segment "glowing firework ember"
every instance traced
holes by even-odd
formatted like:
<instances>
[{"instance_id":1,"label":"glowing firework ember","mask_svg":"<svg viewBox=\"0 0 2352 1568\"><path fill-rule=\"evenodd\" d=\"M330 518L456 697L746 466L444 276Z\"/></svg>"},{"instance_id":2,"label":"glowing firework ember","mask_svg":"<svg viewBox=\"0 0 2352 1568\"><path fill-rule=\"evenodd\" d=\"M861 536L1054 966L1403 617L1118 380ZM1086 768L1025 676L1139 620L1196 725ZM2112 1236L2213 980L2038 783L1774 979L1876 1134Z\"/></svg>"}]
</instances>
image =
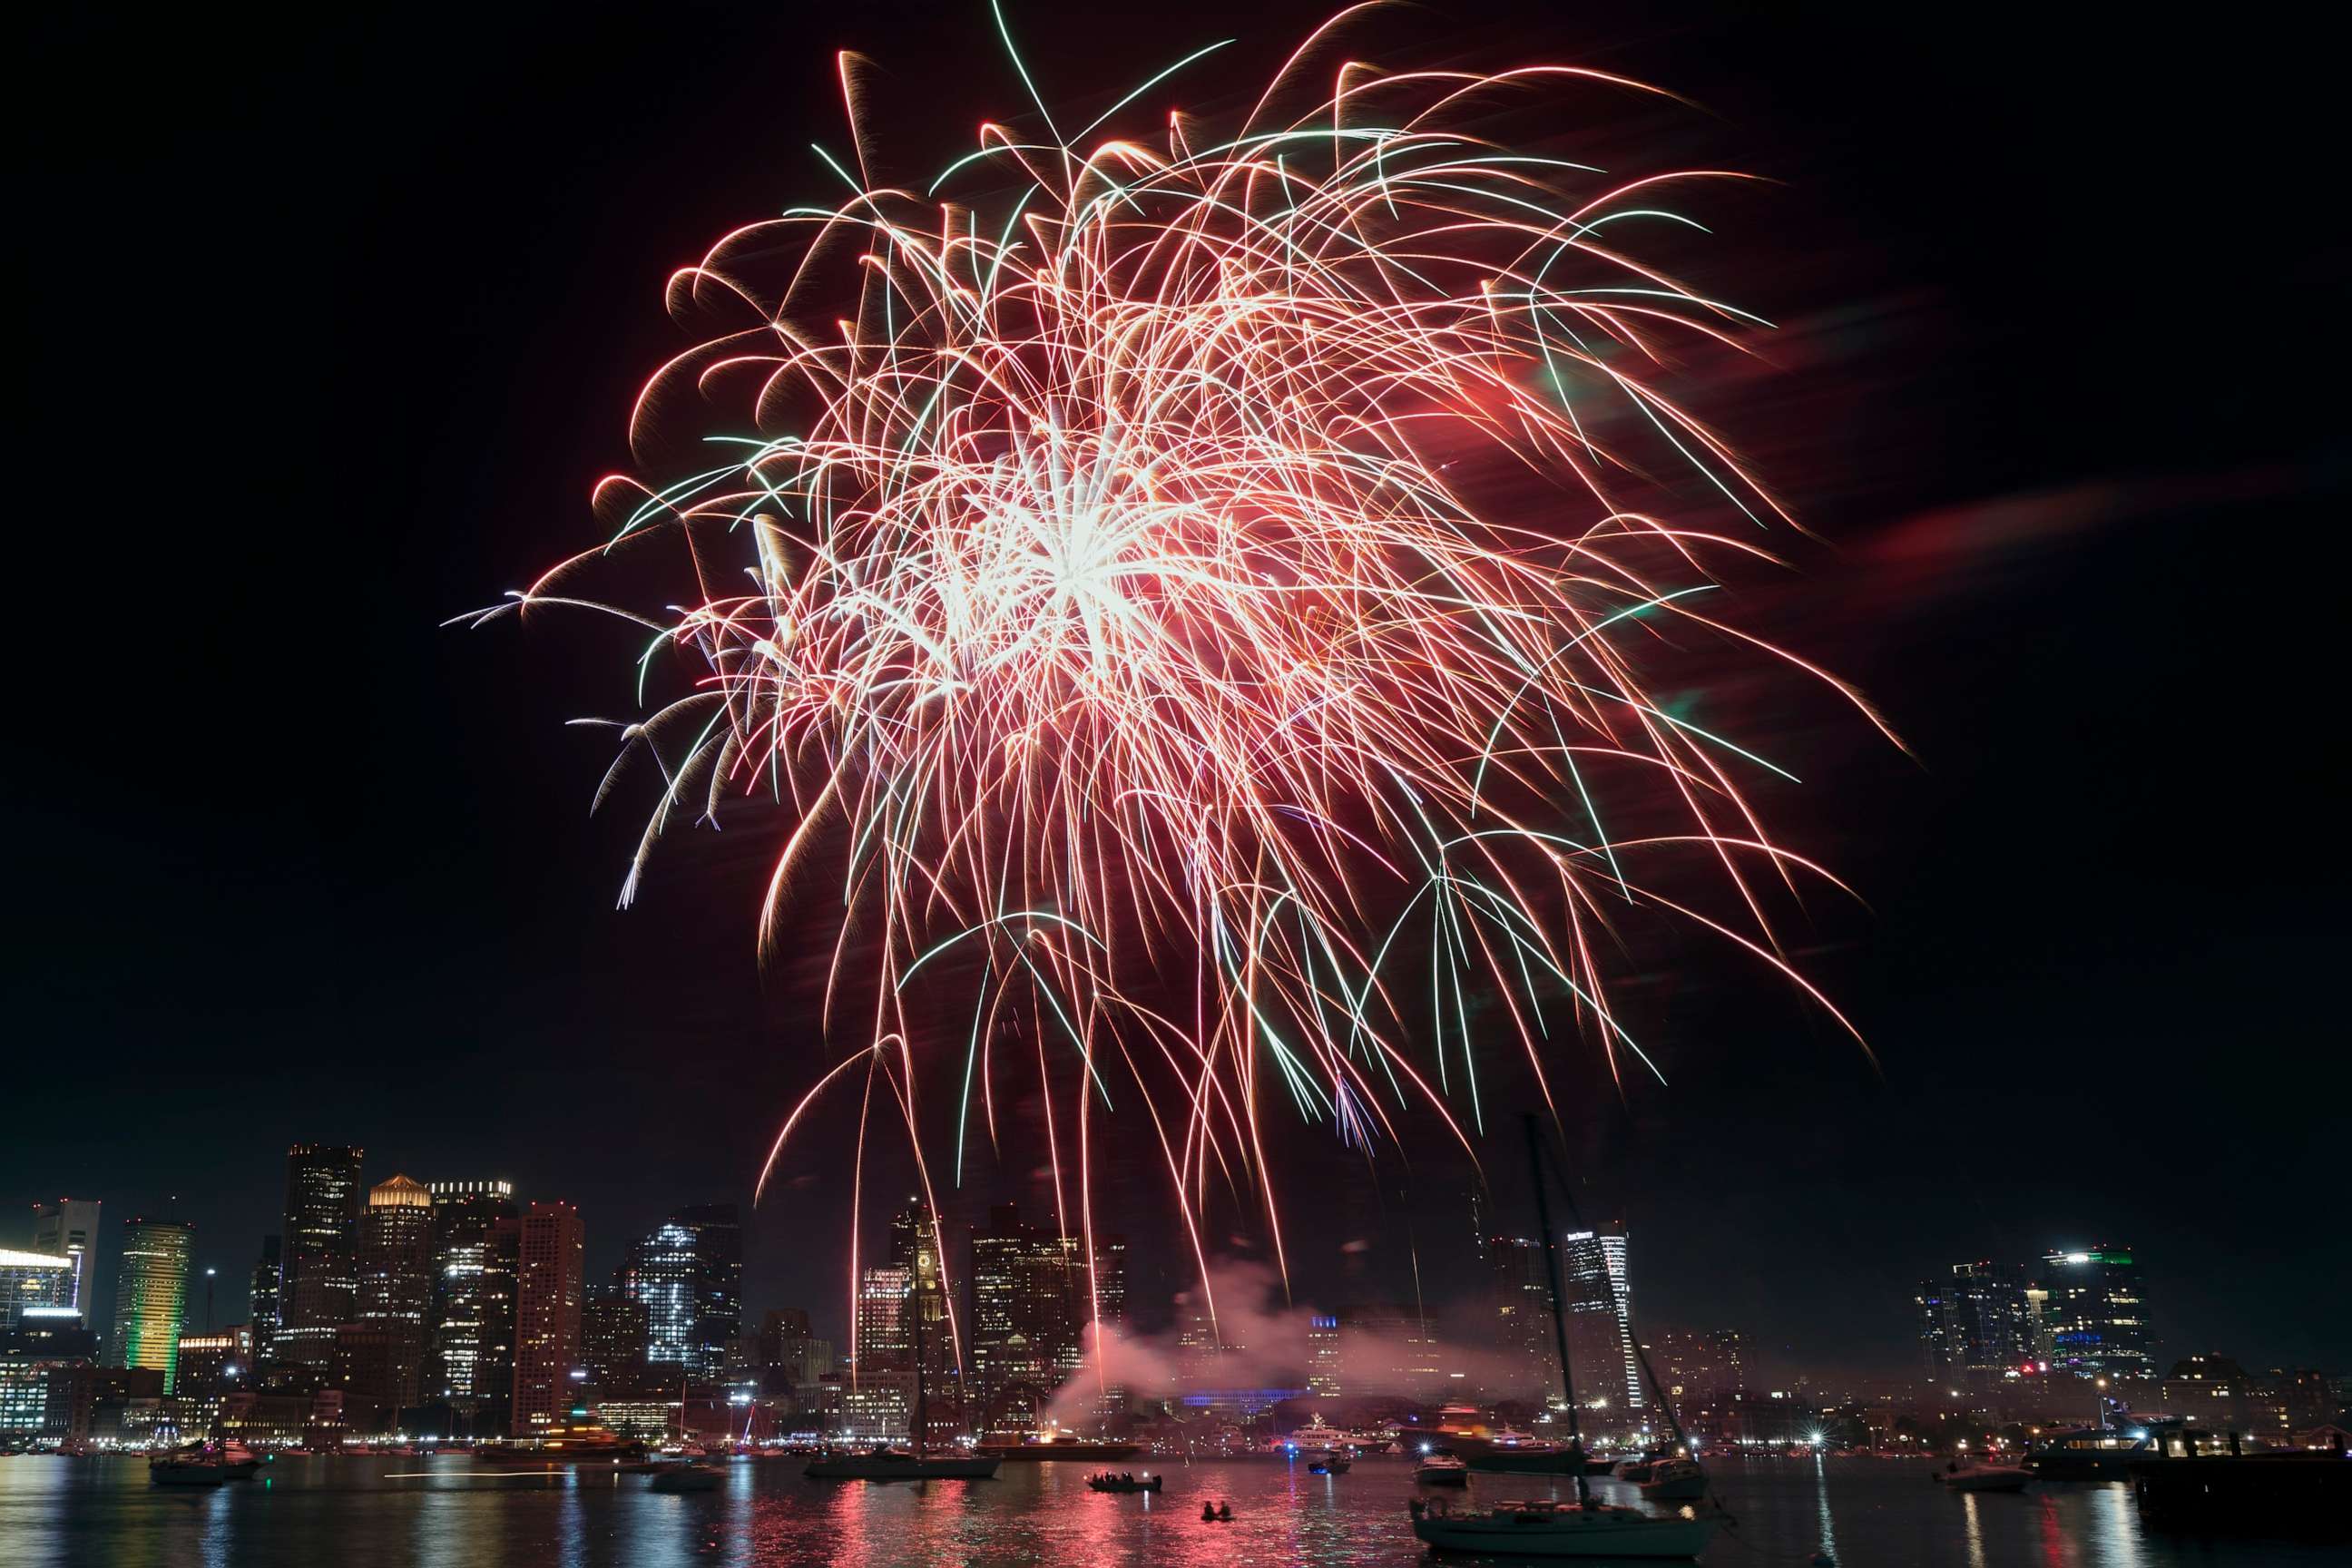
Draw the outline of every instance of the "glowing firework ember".
<instances>
[{"instance_id":1,"label":"glowing firework ember","mask_svg":"<svg viewBox=\"0 0 2352 1568\"><path fill-rule=\"evenodd\" d=\"M895 1108L909 1132L950 1131L959 1173L1015 1078L1042 1093L1068 1227L1091 1228L1090 1147L1103 1114L1156 1142L1194 1238L1212 1176L1254 1192L1282 1247L1264 1147L1275 1099L1355 1142L1391 1137L1399 1107L1430 1104L1459 1135L1477 1115L1482 1056L1507 1047L1542 1076L1549 1038L1580 1032L1618 1062L1644 1058L1613 1013L1597 946L1618 910L1663 907L1779 965L1758 885L1814 869L1771 843L1740 791L1773 765L1646 695L1642 667L1676 637L1821 674L1715 620L1708 562L1781 514L1719 438L1643 379L1696 338L1729 343L1754 318L1689 291L1627 254L1696 172L1625 180L1484 141L1471 127L1510 99L1649 91L1591 70L1382 71L1332 53L1341 17L1295 53L1246 118L1220 131L1173 114L1147 140L1114 132L1154 82L1075 132L1037 101L1033 131L982 125L978 148L924 189L870 187L865 146L833 165L853 194L730 233L669 283L675 310L740 321L660 370L632 414L635 449L690 405L730 410L700 472L600 486L619 533L479 619L533 603L594 603L566 580L667 537L685 540L700 602L638 620L697 671L692 689L625 727L622 755L658 759L663 786L623 898L661 831L742 789L776 800L784 816L761 931L819 863L846 862L824 1019L847 1049L793 1113L776 1144L831 1086ZM1651 871L1696 854L1726 879L1736 918L1666 898ZM1719 533L1649 510L1678 493L1732 521ZM853 57L841 67L854 138L863 136Z\"/></svg>"}]
</instances>

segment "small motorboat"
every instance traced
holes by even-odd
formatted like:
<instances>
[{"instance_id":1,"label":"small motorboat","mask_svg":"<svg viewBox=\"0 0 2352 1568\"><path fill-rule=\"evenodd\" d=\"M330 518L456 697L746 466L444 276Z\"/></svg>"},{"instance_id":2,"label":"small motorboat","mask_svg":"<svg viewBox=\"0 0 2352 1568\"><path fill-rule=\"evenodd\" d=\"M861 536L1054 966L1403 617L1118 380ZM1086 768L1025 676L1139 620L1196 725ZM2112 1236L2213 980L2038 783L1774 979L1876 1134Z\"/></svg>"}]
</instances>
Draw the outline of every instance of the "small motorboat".
<instances>
[{"instance_id":1,"label":"small motorboat","mask_svg":"<svg viewBox=\"0 0 2352 1568\"><path fill-rule=\"evenodd\" d=\"M651 1476L649 1490L667 1493L705 1492L719 1489L724 1479L724 1471L718 1467L695 1461L688 1461L658 1470Z\"/></svg>"},{"instance_id":2,"label":"small motorboat","mask_svg":"<svg viewBox=\"0 0 2352 1568\"><path fill-rule=\"evenodd\" d=\"M1453 1509L1443 1500L1428 1502L1414 1499L1409 1504L1414 1536L1437 1551L1525 1557L1686 1560L1701 1554L1723 1521L1717 1513L1661 1517L1638 1509L1544 1500L1500 1501L1487 1508Z\"/></svg>"},{"instance_id":3,"label":"small motorboat","mask_svg":"<svg viewBox=\"0 0 2352 1568\"><path fill-rule=\"evenodd\" d=\"M1951 1490L1964 1492L2017 1492L2034 1479L2033 1472L2021 1466L1977 1462L1963 1466L1955 1461L1935 1476L1936 1480Z\"/></svg>"},{"instance_id":4,"label":"small motorboat","mask_svg":"<svg viewBox=\"0 0 2352 1568\"><path fill-rule=\"evenodd\" d=\"M1343 1450L1328 1449L1311 1458L1308 1468L1310 1474L1335 1475L1348 1473L1353 1461Z\"/></svg>"},{"instance_id":5,"label":"small motorboat","mask_svg":"<svg viewBox=\"0 0 2352 1568\"><path fill-rule=\"evenodd\" d=\"M1706 1494L1707 1479L1704 1470L1695 1459L1664 1459L1651 1466L1649 1479L1637 1483L1643 1498L1654 1501L1693 1501L1704 1499Z\"/></svg>"},{"instance_id":6,"label":"small motorboat","mask_svg":"<svg viewBox=\"0 0 2352 1568\"><path fill-rule=\"evenodd\" d=\"M1468 1485L1471 1472L1466 1463L1452 1453L1437 1452L1424 1457L1414 1469L1414 1480L1421 1485L1464 1487Z\"/></svg>"},{"instance_id":7,"label":"small motorboat","mask_svg":"<svg viewBox=\"0 0 2352 1568\"><path fill-rule=\"evenodd\" d=\"M1163 1489L1164 1478L1159 1475L1102 1472L1088 1477L1086 1483L1090 1490L1107 1493L1158 1493Z\"/></svg>"}]
</instances>

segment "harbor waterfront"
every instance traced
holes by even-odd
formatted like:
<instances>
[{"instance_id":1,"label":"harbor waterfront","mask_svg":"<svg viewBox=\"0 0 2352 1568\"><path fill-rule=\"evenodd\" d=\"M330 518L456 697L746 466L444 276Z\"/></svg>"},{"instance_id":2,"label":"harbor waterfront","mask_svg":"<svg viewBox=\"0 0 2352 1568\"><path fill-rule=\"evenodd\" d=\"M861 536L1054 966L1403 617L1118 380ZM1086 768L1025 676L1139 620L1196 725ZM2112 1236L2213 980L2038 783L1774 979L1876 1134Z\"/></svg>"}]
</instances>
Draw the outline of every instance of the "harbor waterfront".
<instances>
[{"instance_id":1,"label":"harbor waterfront","mask_svg":"<svg viewBox=\"0 0 2352 1568\"><path fill-rule=\"evenodd\" d=\"M151 1487L143 1459L24 1456L0 1460L0 1556L13 1568L174 1568L194 1563L275 1568L333 1562L344 1568L548 1563L572 1568L666 1568L668 1564L857 1565L888 1563L1261 1563L1401 1564L1434 1561L1410 1533L1408 1500L1436 1494L1415 1485L1411 1462L1370 1457L1343 1476L1310 1475L1307 1462L1257 1459L1153 1466L1167 1480L1159 1496L1095 1494L1085 1465L1006 1465L997 1480L883 1484L811 1481L800 1458L736 1459L716 1491L669 1496L605 1466L548 1470L458 1457L280 1458L255 1481L194 1491ZM1849 1568L2274 1568L2341 1562L2339 1547L2168 1534L2145 1524L2125 1484L2036 1484L2020 1495L1948 1494L1919 1460L1734 1458L1715 1463L1716 1491L1733 1520L1699 1561L1709 1565L1805 1562L1821 1550ZM1478 1477L1471 1500L1571 1495L1541 1477ZM1637 1489L1605 1478L1593 1484L1598 1500L1635 1504ZM1232 1523L1202 1522L1203 1501L1230 1502Z\"/></svg>"}]
</instances>

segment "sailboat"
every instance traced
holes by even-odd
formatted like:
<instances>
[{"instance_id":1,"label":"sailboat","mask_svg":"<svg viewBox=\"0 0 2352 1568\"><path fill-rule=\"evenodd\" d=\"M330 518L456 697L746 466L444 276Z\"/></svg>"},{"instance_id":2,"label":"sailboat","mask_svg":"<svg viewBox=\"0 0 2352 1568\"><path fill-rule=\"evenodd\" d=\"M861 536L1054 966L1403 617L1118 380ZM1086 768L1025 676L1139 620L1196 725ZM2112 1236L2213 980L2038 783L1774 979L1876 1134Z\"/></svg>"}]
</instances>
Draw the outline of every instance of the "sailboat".
<instances>
[{"instance_id":1,"label":"sailboat","mask_svg":"<svg viewBox=\"0 0 2352 1568\"><path fill-rule=\"evenodd\" d=\"M903 1449L880 1443L868 1451L823 1455L812 1460L803 1472L809 1479L887 1480L944 1479L994 1479L1003 1460L994 1454L933 1456L927 1453L929 1432L921 1302L918 1284L910 1279L908 1306L913 1323L915 1392L912 1449Z\"/></svg>"},{"instance_id":2,"label":"sailboat","mask_svg":"<svg viewBox=\"0 0 2352 1568\"><path fill-rule=\"evenodd\" d=\"M1723 1521L1718 1515L1694 1513L1663 1517L1637 1509L1594 1502L1587 1479L1562 1306L1556 1237L1549 1218L1539 1122L1531 1113L1525 1120L1529 1163L1542 1233L1547 1279L1569 1431L1563 1458L1576 1486L1576 1501L1510 1500L1457 1509L1442 1500L1412 1500L1408 1504L1414 1536L1435 1550L1532 1557L1688 1560L1704 1551Z\"/></svg>"}]
</instances>

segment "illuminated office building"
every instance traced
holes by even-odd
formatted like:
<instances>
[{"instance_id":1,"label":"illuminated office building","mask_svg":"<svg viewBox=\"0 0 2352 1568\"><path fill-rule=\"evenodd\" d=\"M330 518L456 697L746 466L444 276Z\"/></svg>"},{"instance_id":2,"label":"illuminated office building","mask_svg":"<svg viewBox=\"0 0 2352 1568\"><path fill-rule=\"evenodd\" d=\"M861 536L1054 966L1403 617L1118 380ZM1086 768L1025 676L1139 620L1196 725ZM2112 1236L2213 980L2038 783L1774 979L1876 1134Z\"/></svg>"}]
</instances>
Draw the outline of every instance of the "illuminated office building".
<instances>
[{"instance_id":1,"label":"illuminated office building","mask_svg":"<svg viewBox=\"0 0 2352 1568\"><path fill-rule=\"evenodd\" d=\"M904 1442L911 1436L914 1365L910 1308L914 1275L907 1267L871 1267L862 1270L856 1304L855 1342L850 1380L844 1394L845 1434L856 1441Z\"/></svg>"},{"instance_id":2,"label":"illuminated office building","mask_svg":"<svg viewBox=\"0 0 2352 1568\"><path fill-rule=\"evenodd\" d=\"M65 1255L48 1251L0 1248L0 1329L12 1329L26 1318L79 1316L77 1309L67 1304L74 1288L76 1260Z\"/></svg>"},{"instance_id":3,"label":"illuminated office building","mask_svg":"<svg viewBox=\"0 0 2352 1568\"><path fill-rule=\"evenodd\" d=\"M1490 1297L1492 1342L1498 1363L1490 1392L1499 1398L1556 1403L1560 1388L1550 1312L1549 1289L1541 1242L1522 1237L1491 1237L1484 1240Z\"/></svg>"},{"instance_id":4,"label":"illuminated office building","mask_svg":"<svg viewBox=\"0 0 2352 1568\"><path fill-rule=\"evenodd\" d=\"M277 1333L279 1327L282 1273L280 1237L271 1235L263 1237L261 1252L254 1268L249 1289L249 1319L253 1340L253 1352L257 1364L268 1364L275 1361Z\"/></svg>"},{"instance_id":5,"label":"illuminated office building","mask_svg":"<svg viewBox=\"0 0 2352 1568\"><path fill-rule=\"evenodd\" d=\"M434 1205L427 1186L397 1173L369 1191L359 1253L354 1323L382 1336L381 1352L370 1357L371 1373L359 1391L394 1411L419 1404L427 1327L433 1301Z\"/></svg>"},{"instance_id":6,"label":"illuminated office building","mask_svg":"<svg viewBox=\"0 0 2352 1568\"><path fill-rule=\"evenodd\" d=\"M53 1203L36 1203L32 1251L67 1257L72 1263L71 1275L58 1298L44 1304L49 1307L72 1309L87 1322L92 1310L92 1269L99 1234L101 1202L62 1198Z\"/></svg>"},{"instance_id":7,"label":"illuminated office building","mask_svg":"<svg viewBox=\"0 0 2352 1568\"><path fill-rule=\"evenodd\" d=\"M475 1432L501 1430L513 1381L514 1315L519 1221L510 1182L495 1180L428 1183L433 1207L432 1297L422 1393L426 1400L445 1400L472 1418L459 1428Z\"/></svg>"},{"instance_id":8,"label":"illuminated office building","mask_svg":"<svg viewBox=\"0 0 2352 1568\"><path fill-rule=\"evenodd\" d=\"M1569 1233L1561 1241L1558 1257L1570 1352L1574 1364L1576 1397L1582 1407L1612 1412L1607 1426L1633 1431L1645 1425L1649 1404L1632 1328L1627 1237L1620 1231Z\"/></svg>"},{"instance_id":9,"label":"illuminated office building","mask_svg":"<svg viewBox=\"0 0 2352 1568\"><path fill-rule=\"evenodd\" d=\"M113 1314L113 1331L106 1350L110 1366L159 1370L162 1373L162 1393L167 1397L175 1392L178 1344L184 1324L189 1265L193 1248L193 1226L180 1222L136 1217L124 1224Z\"/></svg>"},{"instance_id":10,"label":"illuminated office building","mask_svg":"<svg viewBox=\"0 0 2352 1568\"><path fill-rule=\"evenodd\" d=\"M583 1228L577 1206L564 1202L532 1202L520 1219L518 1247L512 1421L516 1435L527 1435L566 1417L570 1403L570 1373L581 1364L582 1309L583 1302Z\"/></svg>"},{"instance_id":11,"label":"illuminated office building","mask_svg":"<svg viewBox=\"0 0 2352 1568\"><path fill-rule=\"evenodd\" d=\"M625 1294L645 1306L648 1327L647 1362L678 1366L698 1379L717 1379L724 1373L729 1341L741 1333L741 1238L737 1209L731 1205L685 1206L631 1247L616 1279Z\"/></svg>"},{"instance_id":12,"label":"illuminated office building","mask_svg":"<svg viewBox=\"0 0 2352 1568\"><path fill-rule=\"evenodd\" d=\"M2102 1247L2085 1250L2051 1252L2042 1260L2039 1285L2048 1294L2042 1309L2053 1371L2090 1377L2148 1379L2156 1375L2155 1343L2138 1267L2129 1249Z\"/></svg>"},{"instance_id":13,"label":"illuminated office building","mask_svg":"<svg viewBox=\"0 0 2352 1568\"><path fill-rule=\"evenodd\" d=\"M2023 1268L1980 1261L1952 1266L1948 1276L1923 1282L1917 1294L1922 1347L1928 1375L1948 1387L1981 1391L2020 1373L2039 1373L2036 1336L2038 1318L2029 1296L2029 1280Z\"/></svg>"},{"instance_id":14,"label":"illuminated office building","mask_svg":"<svg viewBox=\"0 0 2352 1568\"><path fill-rule=\"evenodd\" d=\"M1032 1425L1063 1383L1077 1369L1085 1348L1085 1327L1092 1316L1096 1280L1088 1276L1082 1240L1023 1222L1015 1204L992 1207L987 1230L972 1238L971 1343L975 1383L991 1425L1013 1429Z\"/></svg>"},{"instance_id":15,"label":"illuminated office building","mask_svg":"<svg viewBox=\"0 0 2352 1568\"><path fill-rule=\"evenodd\" d=\"M740 1222L736 1205L690 1205L678 1210L673 1219L691 1235L692 1265L689 1279L690 1315L687 1364L695 1376L712 1380L722 1374L730 1342L742 1333L742 1244Z\"/></svg>"},{"instance_id":16,"label":"illuminated office building","mask_svg":"<svg viewBox=\"0 0 2352 1568\"><path fill-rule=\"evenodd\" d=\"M1342 1396L1346 1387L1341 1370L1341 1331L1339 1321L1337 1316L1318 1313L1308 1317L1307 1392L1318 1397L1332 1398Z\"/></svg>"},{"instance_id":17,"label":"illuminated office building","mask_svg":"<svg viewBox=\"0 0 2352 1568\"><path fill-rule=\"evenodd\" d=\"M324 1369L333 1362L338 1329L353 1320L357 1289L358 1242L364 1194L359 1176L362 1152L356 1147L298 1143L289 1150L284 1209L280 1321L273 1350L279 1361Z\"/></svg>"}]
</instances>

